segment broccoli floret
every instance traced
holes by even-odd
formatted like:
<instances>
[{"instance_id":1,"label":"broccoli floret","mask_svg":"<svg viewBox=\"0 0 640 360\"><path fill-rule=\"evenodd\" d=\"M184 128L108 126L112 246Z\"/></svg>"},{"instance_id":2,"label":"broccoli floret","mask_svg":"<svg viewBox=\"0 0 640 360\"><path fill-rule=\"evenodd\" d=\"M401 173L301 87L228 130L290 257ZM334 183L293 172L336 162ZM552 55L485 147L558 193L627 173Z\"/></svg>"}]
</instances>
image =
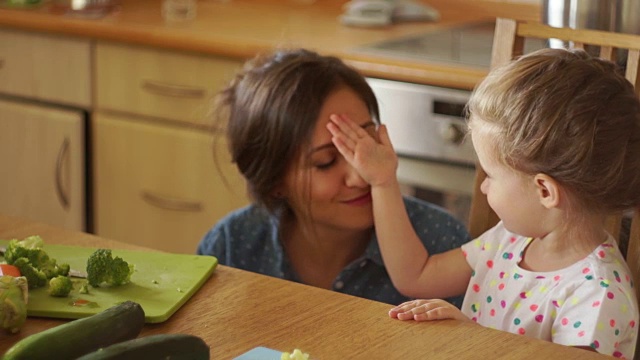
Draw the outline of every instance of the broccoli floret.
<instances>
[{"instance_id":1,"label":"broccoli floret","mask_svg":"<svg viewBox=\"0 0 640 360\"><path fill-rule=\"evenodd\" d=\"M50 258L43 248L44 242L40 236L31 236L21 240L11 240L8 245L5 254L5 259L8 264L15 265L15 262L24 257L31 266L45 274L46 279L50 279L56 276L62 275L67 276L71 266L67 264L62 264L58 265L55 259ZM29 288L33 288L30 282Z\"/></svg>"},{"instance_id":2,"label":"broccoli floret","mask_svg":"<svg viewBox=\"0 0 640 360\"><path fill-rule=\"evenodd\" d=\"M79 289L79 293L82 294L89 294L88 282L83 282L80 287Z\"/></svg>"},{"instance_id":3,"label":"broccoli floret","mask_svg":"<svg viewBox=\"0 0 640 360\"><path fill-rule=\"evenodd\" d=\"M134 271L134 265L128 263L119 257L113 257L111 249L98 249L88 258L87 265L87 279L90 285L94 287L105 286L118 286L128 283Z\"/></svg>"},{"instance_id":4,"label":"broccoli floret","mask_svg":"<svg viewBox=\"0 0 640 360\"><path fill-rule=\"evenodd\" d=\"M48 280L46 274L32 265L26 257L20 257L12 264L19 269L22 276L26 277L29 289L33 289L45 286Z\"/></svg>"},{"instance_id":5,"label":"broccoli floret","mask_svg":"<svg viewBox=\"0 0 640 360\"><path fill-rule=\"evenodd\" d=\"M70 278L66 276L57 276L49 279L49 286L48 291L49 295L56 297L64 297L68 296L72 289L72 282Z\"/></svg>"},{"instance_id":6,"label":"broccoli floret","mask_svg":"<svg viewBox=\"0 0 640 360\"><path fill-rule=\"evenodd\" d=\"M32 262L39 259L42 255L41 250L44 244L43 240L40 236L34 235L21 240L14 239L10 241L5 252L4 256L7 263L11 264L19 258L23 257L27 258Z\"/></svg>"}]
</instances>

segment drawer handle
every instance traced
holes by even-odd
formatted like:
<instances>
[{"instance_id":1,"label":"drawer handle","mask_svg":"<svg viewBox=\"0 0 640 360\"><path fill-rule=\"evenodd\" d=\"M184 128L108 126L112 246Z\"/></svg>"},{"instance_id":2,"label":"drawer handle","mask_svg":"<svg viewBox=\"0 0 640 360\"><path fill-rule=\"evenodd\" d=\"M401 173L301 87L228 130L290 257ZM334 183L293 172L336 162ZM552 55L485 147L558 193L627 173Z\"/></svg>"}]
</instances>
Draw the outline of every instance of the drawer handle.
<instances>
[{"instance_id":1,"label":"drawer handle","mask_svg":"<svg viewBox=\"0 0 640 360\"><path fill-rule=\"evenodd\" d=\"M69 206L69 199L68 195L64 190L62 183L62 175L64 162L68 157L70 142L68 138L65 138L57 155L55 171L55 183L56 193L60 202L60 203L65 210L68 210Z\"/></svg>"},{"instance_id":2,"label":"drawer handle","mask_svg":"<svg viewBox=\"0 0 640 360\"><path fill-rule=\"evenodd\" d=\"M157 82L148 80L144 80L142 84L142 88L147 91L154 94L164 96L172 97L189 98L193 98L197 99L204 98L206 94L206 90L201 88L196 88L183 86L164 83Z\"/></svg>"},{"instance_id":3,"label":"drawer handle","mask_svg":"<svg viewBox=\"0 0 640 360\"><path fill-rule=\"evenodd\" d=\"M147 191L142 191L141 196L144 201L153 206L164 209L168 210L177 211L198 212L202 211L203 207L202 202L195 202L172 198L167 197L159 195L153 194Z\"/></svg>"}]
</instances>

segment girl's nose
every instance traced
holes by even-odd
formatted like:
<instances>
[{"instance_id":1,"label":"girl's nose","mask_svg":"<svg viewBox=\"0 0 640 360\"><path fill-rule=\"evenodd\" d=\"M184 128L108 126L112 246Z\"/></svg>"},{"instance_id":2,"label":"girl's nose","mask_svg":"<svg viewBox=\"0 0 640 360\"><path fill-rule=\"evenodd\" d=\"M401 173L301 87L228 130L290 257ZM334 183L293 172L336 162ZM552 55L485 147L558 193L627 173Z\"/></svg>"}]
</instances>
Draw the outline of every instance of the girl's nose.
<instances>
[{"instance_id":1,"label":"girl's nose","mask_svg":"<svg viewBox=\"0 0 640 360\"><path fill-rule=\"evenodd\" d=\"M487 194L488 186L488 179L485 177L482 182L480 186L480 188L481 192L485 195Z\"/></svg>"},{"instance_id":2,"label":"girl's nose","mask_svg":"<svg viewBox=\"0 0 640 360\"><path fill-rule=\"evenodd\" d=\"M355 168L349 165L347 165L346 173L345 178L345 182L348 187L356 187L363 188L369 186L369 185L365 179L361 176Z\"/></svg>"}]
</instances>

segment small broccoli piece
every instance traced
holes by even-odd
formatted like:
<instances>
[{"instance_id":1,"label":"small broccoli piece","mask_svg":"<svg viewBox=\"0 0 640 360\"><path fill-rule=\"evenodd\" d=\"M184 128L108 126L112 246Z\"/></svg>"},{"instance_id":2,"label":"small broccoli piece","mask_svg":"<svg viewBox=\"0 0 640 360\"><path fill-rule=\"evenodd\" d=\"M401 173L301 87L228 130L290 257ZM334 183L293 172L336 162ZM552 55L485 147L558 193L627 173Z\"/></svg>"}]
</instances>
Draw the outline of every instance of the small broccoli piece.
<instances>
[{"instance_id":1,"label":"small broccoli piece","mask_svg":"<svg viewBox=\"0 0 640 360\"><path fill-rule=\"evenodd\" d=\"M90 285L94 287L105 286L117 286L125 284L129 282L134 270L134 265L128 263L119 257L113 257L111 249L98 249L88 258L87 265L87 279Z\"/></svg>"},{"instance_id":2,"label":"small broccoli piece","mask_svg":"<svg viewBox=\"0 0 640 360\"><path fill-rule=\"evenodd\" d=\"M87 282L83 282L80 287L79 292L81 294L89 294L89 289L88 284Z\"/></svg>"},{"instance_id":3,"label":"small broccoli piece","mask_svg":"<svg viewBox=\"0 0 640 360\"><path fill-rule=\"evenodd\" d=\"M20 257L12 264L19 269L22 276L26 277L29 289L33 289L45 286L48 280L45 273L32 265L26 257Z\"/></svg>"},{"instance_id":4,"label":"small broccoli piece","mask_svg":"<svg viewBox=\"0 0 640 360\"><path fill-rule=\"evenodd\" d=\"M56 297L67 297L71 291L73 287L72 282L70 278L66 276L57 276L49 279L49 286L48 291L49 295Z\"/></svg>"}]
</instances>

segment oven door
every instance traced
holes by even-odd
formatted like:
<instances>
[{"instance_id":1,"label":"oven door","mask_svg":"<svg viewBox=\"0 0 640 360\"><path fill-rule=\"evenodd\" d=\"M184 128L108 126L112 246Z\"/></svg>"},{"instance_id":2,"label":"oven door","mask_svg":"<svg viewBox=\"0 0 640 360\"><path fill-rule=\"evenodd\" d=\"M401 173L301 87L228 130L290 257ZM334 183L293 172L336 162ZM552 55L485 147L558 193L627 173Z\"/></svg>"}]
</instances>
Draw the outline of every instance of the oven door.
<instances>
[{"instance_id":1,"label":"oven door","mask_svg":"<svg viewBox=\"0 0 640 360\"><path fill-rule=\"evenodd\" d=\"M403 192L426 200L444 207L467 225L475 174L476 155L470 140L466 135L465 107L470 95L468 91L379 79L367 78L379 102L381 121L387 126L394 148L399 156L398 178L403 186Z\"/></svg>"}]
</instances>

